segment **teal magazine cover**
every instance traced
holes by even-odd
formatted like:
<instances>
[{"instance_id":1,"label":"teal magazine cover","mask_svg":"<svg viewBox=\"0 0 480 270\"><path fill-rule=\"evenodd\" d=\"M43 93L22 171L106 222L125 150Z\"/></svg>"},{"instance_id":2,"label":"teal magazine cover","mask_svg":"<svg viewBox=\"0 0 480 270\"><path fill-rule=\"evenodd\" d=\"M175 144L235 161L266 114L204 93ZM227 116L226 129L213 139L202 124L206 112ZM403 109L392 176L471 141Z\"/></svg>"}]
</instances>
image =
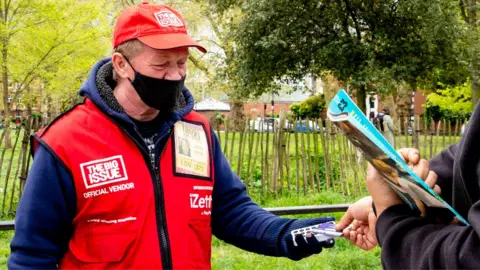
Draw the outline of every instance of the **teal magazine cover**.
<instances>
[{"instance_id":1,"label":"teal magazine cover","mask_svg":"<svg viewBox=\"0 0 480 270\"><path fill-rule=\"evenodd\" d=\"M442 208L449 211L452 217L468 226L470 224L461 216L446 202L409 168L402 158L375 127L365 116L346 92L342 89L336 95L329 104L327 113L328 117L341 131L357 149L361 151L366 160L376 168L399 196L413 209L419 211L422 207L420 201L429 208L436 209Z\"/></svg>"}]
</instances>

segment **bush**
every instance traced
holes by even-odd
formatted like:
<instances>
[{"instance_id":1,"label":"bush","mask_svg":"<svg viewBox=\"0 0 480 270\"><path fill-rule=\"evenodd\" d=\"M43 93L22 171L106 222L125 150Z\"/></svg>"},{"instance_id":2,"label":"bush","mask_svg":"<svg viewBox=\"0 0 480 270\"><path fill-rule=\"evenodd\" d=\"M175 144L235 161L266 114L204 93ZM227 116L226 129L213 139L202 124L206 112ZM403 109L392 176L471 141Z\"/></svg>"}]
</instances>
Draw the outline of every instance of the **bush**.
<instances>
[{"instance_id":1,"label":"bush","mask_svg":"<svg viewBox=\"0 0 480 270\"><path fill-rule=\"evenodd\" d=\"M441 119L448 120L464 119L469 118L472 112L471 99L471 82L467 81L465 84L451 88L448 88L443 90L439 90L435 93L432 93L427 96L426 109L424 116L428 118L437 121Z\"/></svg>"},{"instance_id":2,"label":"bush","mask_svg":"<svg viewBox=\"0 0 480 270\"><path fill-rule=\"evenodd\" d=\"M259 196L262 194L262 181L263 173L261 170L261 164L259 160L257 160L257 164L249 164L254 167L250 169L249 182L250 183L245 183L247 172L248 160L243 160L241 170L239 177L246 185L248 184L249 194L261 201L273 194L270 194L269 188L265 187L263 191L263 196ZM299 182L300 180L299 191L296 187L296 167L295 156L290 156L290 179L288 179L284 168L284 179L279 179L279 181L283 181L285 186L289 183L291 192L303 192L303 167L299 167ZM314 174L315 185L320 182L320 189L326 190L326 173L323 152L319 152L316 156L312 155L309 158L314 158L317 163L319 181L317 181L315 171ZM340 160L329 159L331 165L330 170L330 183L338 183L341 181ZM312 188L309 180L307 180L308 192L310 192ZM236 168L237 165L234 159L232 163L232 168ZM265 184L266 186L271 179L267 179ZM268 168L271 174L271 167ZM299 157L299 161L301 162L301 157ZM307 169L307 173L309 173L308 168Z\"/></svg>"},{"instance_id":3,"label":"bush","mask_svg":"<svg viewBox=\"0 0 480 270\"><path fill-rule=\"evenodd\" d=\"M322 111L326 108L326 104L325 99L323 94L319 94L321 95L316 95L309 98L300 103L295 103L290 106L290 109L294 116L294 117L303 119L308 118L319 118Z\"/></svg>"}]
</instances>

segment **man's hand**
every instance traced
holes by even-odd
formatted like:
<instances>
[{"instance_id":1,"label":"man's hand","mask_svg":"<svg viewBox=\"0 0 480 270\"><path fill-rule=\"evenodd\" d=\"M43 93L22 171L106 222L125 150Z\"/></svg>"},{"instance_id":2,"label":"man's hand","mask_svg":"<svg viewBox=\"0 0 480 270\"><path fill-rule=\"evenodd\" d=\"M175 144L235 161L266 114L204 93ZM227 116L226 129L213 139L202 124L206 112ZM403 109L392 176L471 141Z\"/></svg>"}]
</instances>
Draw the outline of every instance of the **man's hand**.
<instances>
[{"instance_id":1,"label":"man's hand","mask_svg":"<svg viewBox=\"0 0 480 270\"><path fill-rule=\"evenodd\" d=\"M284 243L283 247L286 248L285 252L287 257L293 260L297 261L312 255L317 254L321 252L323 248L329 248L333 247L335 243L334 239L327 239L329 240L319 242L315 236L309 233L307 235L306 239L301 235L296 235L295 242L298 244L295 246L293 237L291 233L292 229L302 229L297 227L292 228L288 228L283 238ZM316 219L317 224L320 224L332 221L336 221L334 217L329 216ZM309 224L313 226L315 224Z\"/></svg>"},{"instance_id":2,"label":"man's hand","mask_svg":"<svg viewBox=\"0 0 480 270\"><path fill-rule=\"evenodd\" d=\"M369 163L366 182L368 191L371 195L376 208L377 216L378 216L387 208L393 205L404 203L391 188L389 184L384 180L382 175L371 165ZM429 163L427 160L421 159L418 150L409 148L405 148L398 151L399 154L416 174L422 179L432 188L439 194L441 193L440 187L436 185L437 175L432 171L430 171Z\"/></svg>"},{"instance_id":3,"label":"man's hand","mask_svg":"<svg viewBox=\"0 0 480 270\"><path fill-rule=\"evenodd\" d=\"M335 227L337 231L343 230L344 236L345 238L350 240L351 243L365 250L373 249L378 243L375 233L376 216L373 211L372 204L372 197L365 197L350 206L345 214Z\"/></svg>"},{"instance_id":4,"label":"man's hand","mask_svg":"<svg viewBox=\"0 0 480 270\"><path fill-rule=\"evenodd\" d=\"M334 240L332 239L326 240L328 241L319 242L312 234L308 233L306 239L301 235L296 235L295 240L297 246L294 245L293 238L291 234L286 234L285 239L288 250L288 258L297 261L314 254L319 254L323 248L330 248L334 246Z\"/></svg>"}]
</instances>

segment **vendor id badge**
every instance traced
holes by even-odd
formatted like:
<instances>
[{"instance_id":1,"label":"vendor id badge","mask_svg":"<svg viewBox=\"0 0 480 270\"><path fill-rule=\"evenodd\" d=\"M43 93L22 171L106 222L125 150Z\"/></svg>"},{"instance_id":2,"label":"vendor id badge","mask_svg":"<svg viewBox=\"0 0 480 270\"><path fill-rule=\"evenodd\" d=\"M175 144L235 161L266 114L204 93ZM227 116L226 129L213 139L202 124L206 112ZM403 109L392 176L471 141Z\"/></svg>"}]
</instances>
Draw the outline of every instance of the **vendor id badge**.
<instances>
[{"instance_id":1,"label":"vendor id badge","mask_svg":"<svg viewBox=\"0 0 480 270\"><path fill-rule=\"evenodd\" d=\"M203 126L204 125L180 121L175 124L174 131L175 162L175 173L180 175L193 176L204 179L210 180L210 164L209 145L207 139L207 135Z\"/></svg>"}]
</instances>

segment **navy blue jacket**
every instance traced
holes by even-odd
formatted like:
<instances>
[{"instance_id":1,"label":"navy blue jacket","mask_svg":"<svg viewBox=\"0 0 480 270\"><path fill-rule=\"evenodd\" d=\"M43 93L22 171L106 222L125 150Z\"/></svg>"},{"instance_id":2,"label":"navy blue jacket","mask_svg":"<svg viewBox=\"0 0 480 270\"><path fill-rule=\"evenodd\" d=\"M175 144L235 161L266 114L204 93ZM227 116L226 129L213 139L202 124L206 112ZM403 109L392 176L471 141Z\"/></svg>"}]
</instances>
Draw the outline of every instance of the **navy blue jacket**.
<instances>
[{"instance_id":1,"label":"navy blue jacket","mask_svg":"<svg viewBox=\"0 0 480 270\"><path fill-rule=\"evenodd\" d=\"M11 245L11 254L8 260L8 268L56 268L68 247L68 242L73 233L72 220L76 214L76 197L71 173L65 169L50 151L43 146L39 145L26 183L24 192L18 206L15 223L16 229ZM213 149L215 174L216 179L212 197L214 202L212 212L212 231L216 237L245 250L271 256L289 256L288 249L284 239L285 234L294 229L312 225L322 222L322 218L297 220L278 217L266 211L253 202L247 194L245 185L232 170L222 151L217 136L212 132ZM96 85L96 75L101 66L107 63L111 59L104 59L94 66L88 79L80 90L80 95L91 100L105 113L123 126L130 133L134 136L139 136L135 129L134 124L127 115L118 113L110 109L101 98ZM171 114L159 129L160 137L177 121L193 110L194 101L190 92L185 88L183 92L187 103L185 107ZM158 157L163 146L158 144L156 151Z\"/></svg>"}]
</instances>

